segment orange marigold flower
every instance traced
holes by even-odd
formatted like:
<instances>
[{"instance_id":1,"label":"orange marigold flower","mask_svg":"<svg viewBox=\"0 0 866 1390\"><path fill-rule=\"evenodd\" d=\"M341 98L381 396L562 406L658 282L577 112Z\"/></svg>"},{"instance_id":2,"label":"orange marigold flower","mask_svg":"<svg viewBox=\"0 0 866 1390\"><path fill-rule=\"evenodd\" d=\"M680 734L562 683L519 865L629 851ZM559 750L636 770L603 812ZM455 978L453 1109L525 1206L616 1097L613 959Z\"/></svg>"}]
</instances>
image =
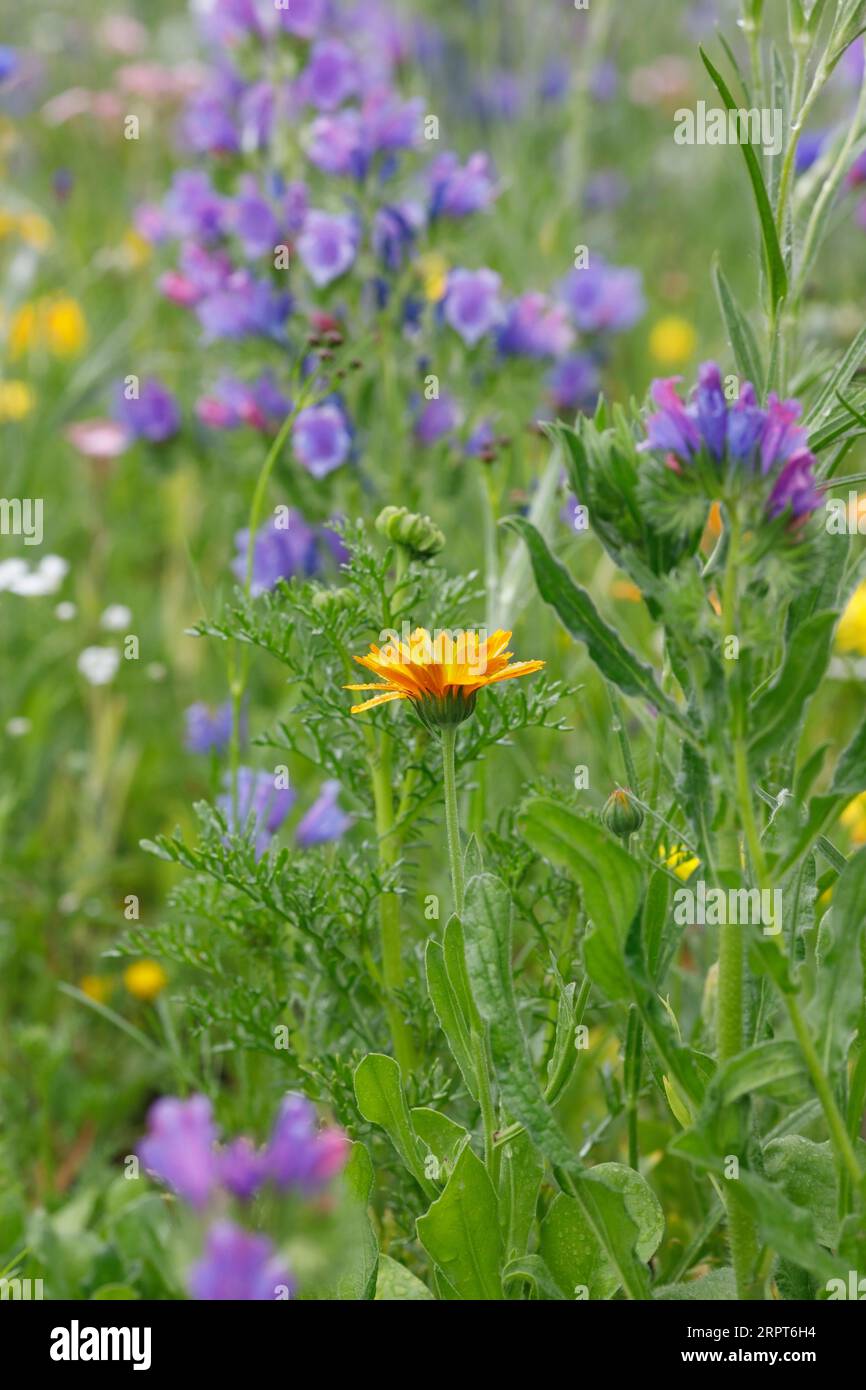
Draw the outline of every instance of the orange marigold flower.
<instances>
[{"instance_id":1,"label":"orange marigold flower","mask_svg":"<svg viewBox=\"0 0 866 1390\"><path fill-rule=\"evenodd\" d=\"M381 693L350 709L354 714L394 700L410 699L425 724L434 727L457 725L472 715L478 691L488 685L530 674L542 668L545 662L538 660L511 663L512 653L506 650L512 632L497 630L488 637L477 631L438 631L433 634L419 627L406 640L392 639L382 648L372 644L369 653L353 659L382 679L374 683L346 685L349 690L373 690Z\"/></svg>"}]
</instances>

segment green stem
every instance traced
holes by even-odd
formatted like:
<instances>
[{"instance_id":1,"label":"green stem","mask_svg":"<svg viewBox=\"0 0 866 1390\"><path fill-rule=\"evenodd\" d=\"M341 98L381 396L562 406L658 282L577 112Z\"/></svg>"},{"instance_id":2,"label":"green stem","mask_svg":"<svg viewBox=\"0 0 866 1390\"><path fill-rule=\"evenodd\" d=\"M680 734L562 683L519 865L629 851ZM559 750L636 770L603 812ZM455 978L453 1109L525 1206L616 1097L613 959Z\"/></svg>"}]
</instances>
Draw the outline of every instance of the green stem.
<instances>
[{"instance_id":1,"label":"green stem","mask_svg":"<svg viewBox=\"0 0 866 1390\"><path fill-rule=\"evenodd\" d=\"M455 762L456 726L444 726L441 731L446 829L454 904L454 911L459 915L463 911L464 888L463 865L460 837L456 787Z\"/></svg>"},{"instance_id":2,"label":"green stem","mask_svg":"<svg viewBox=\"0 0 866 1390\"><path fill-rule=\"evenodd\" d=\"M389 1025L394 1053L404 1075L410 1074L416 1062L415 1047L396 995L404 983L399 915L399 899L395 892L382 892L379 901L382 974L385 997L385 1010ZM394 866L398 852L398 843L390 834L395 820L391 779L390 736L383 732L370 763L379 850L379 867L384 876Z\"/></svg>"}]
</instances>

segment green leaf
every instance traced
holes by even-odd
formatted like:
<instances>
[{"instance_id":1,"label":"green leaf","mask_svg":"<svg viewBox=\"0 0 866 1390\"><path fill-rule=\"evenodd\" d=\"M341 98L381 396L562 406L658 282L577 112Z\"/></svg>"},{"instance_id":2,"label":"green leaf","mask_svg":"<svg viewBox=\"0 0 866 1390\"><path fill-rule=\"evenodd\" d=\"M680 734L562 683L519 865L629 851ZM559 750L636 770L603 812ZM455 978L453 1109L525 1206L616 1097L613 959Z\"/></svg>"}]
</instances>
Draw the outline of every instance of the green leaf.
<instances>
[{"instance_id":1,"label":"green leaf","mask_svg":"<svg viewBox=\"0 0 866 1390\"><path fill-rule=\"evenodd\" d=\"M624 960L625 941L640 900L642 874L638 865L602 824L581 817L550 798L533 798L524 805L519 817L520 829L530 846L554 864L567 870L581 889L585 909L592 926L584 940L584 958L588 975L612 1000L630 997L631 987Z\"/></svg>"},{"instance_id":2,"label":"green leaf","mask_svg":"<svg viewBox=\"0 0 866 1390\"><path fill-rule=\"evenodd\" d=\"M751 183L760 222L771 301L776 306L787 297L787 276L770 203L764 183L759 162L751 143L741 143L740 147L744 157ZM724 79L708 57L703 48L699 47L700 56L728 111L737 111L737 105Z\"/></svg>"},{"instance_id":3,"label":"green leaf","mask_svg":"<svg viewBox=\"0 0 866 1390\"><path fill-rule=\"evenodd\" d=\"M824 1245L836 1247L839 1227L837 1175L832 1146L829 1141L817 1143L799 1134L794 1134L771 1140L763 1151L767 1177L773 1179L795 1205L810 1211L814 1220L817 1238Z\"/></svg>"},{"instance_id":4,"label":"green leaf","mask_svg":"<svg viewBox=\"0 0 866 1390\"><path fill-rule=\"evenodd\" d=\"M373 1053L366 1056L359 1064L354 1073L354 1088L359 1111L368 1122L380 1126L387 1133L402 1161L428 1197L435 1196L436 1188L425 1176L417 1138L412 1128L408 1107L403 1092L399 1065L393 1058L384 1054Z\"/></svg>"},{"instance_id":5,"label":"green leaf","mask_svg":"<svg viewBox=\"0 0 866 1390\"><path fill-rule=\"evenodd\" d=\"M652 670L624 645L617 633L600 616L588 592L574 581L561 563L554 558L542 536L525 518L514 516L503 519L503 524L523 538L529 551L536 583L541 597L554 608L563 624L571 635L586 643L589 655L602 673L626 694L643 697L692 738L692 732L679 708L661 689Z\"/></svg>"},{"instance_id":6,"label":"green leaf","mask_svg":"<svg viewBox=\"0 0 866 1390\"><path fill-rule=\"evenodd\" d=\"M743 1096L772 1088L783 1082L803 1076L804 1065L798 1044L789 1040L772 1040L758 1043L732 1058L719 1067L708 1090L708 1099L711 1104L730 1105Z\"/></svg>"},{"instance_id":7,"label":"green leaf","mask_svg":"<svg viewBox=\"0 0 866 1390\"><path fill-rule=\"evenodd\" d=\"M119 1283L110 1283L100 1286L91 1296L92 1301L130 1301L139 1299L139 1295L132 1287Z\"/></svg>"},{"instance_id":8,"label":"green leaf","mask_svg":"<svg viewBox=\"0 0 866 1390\"><path fill-rule=\"evenodd\" d=\"M428 993L435 1013L467 1088L472 1096L477 1100L478 1088L467 1025L450 980L445 962L443 947L432 938L428 942L425 954L425 965Z\"/></svg>"},{"instance_id":9,"label":"green leaf","mask_svg":"<svg viewBox=\"0 0 866 1390\"><path fill-rule=\"evenodd\" d=\"M374 1181L373 1165L366 1147L359 1141L353 1141L343 1173L343 1181L351 1200L360 1210L360 1228L357 1252L353 1251L349 1267L338 1281L336 1293L339 1300L372 1300L376 1290L379 1255L378 1242L368 1215L368 1209Z\"/></svg>"},{"instance_id":10,"label":"green leaf","mask_svg":"<svg viewBox=\"0 0 866 1390\"><path fill-rule=\"evenodd\" d=\"M806 427L813 431L825 422L835 404L838 392L844 392L849 385L866 354L866 325L856 335L843 356L830 375L803 422Z\"/></svg>"},{"instance_id":11,"label":"green leaf","mask_svg":"<svg viewBox=\"0 0 866 1390\"><path fill-rule=\"evenodd\" d=\"M829 661L833 634L838 614L832 611L816 614L805 622L788 640L782 664L770 683L750 706L750 722L755 731L749 745L750 758L759 763L790 742L796 734L807 704L820 683Z\"/></svg>"},{"instance_id":12,"label":"green leaf","mask_svg":"<svg viewBox=\"0 0 866 1390\"><path fill-rule=\"evenodd\" d=\"M682 931L675 925L669 912L670 880L663 870L654 870L651 875L643 907L642 932L647 965L651 979L657 982L663 980Z\"/></svg>"},{"instance_id":13,"label":"green leaf","mask_svg":"<svg viewBox=\"0 0 866 1390\"><path fill-rule=\"evenodd\" d=\"M543 1259L538 1254L528 1254L508 1262L504 1270L502 1278L504 1287L514 1281L527 1282L531 1285L535 1299L542 1301L563 1301L563 1294Z\"/></svg>"},{"instance_id":14,"label":"green leaf","mask_svg":"<svg viewBox=\"0 0 866 1390\"><path fill-rule=\"evenodd\" d=\"M501 1101L506 1111L522 1124L536 1145L555 1166L560 1183L578 1203L612 1263L629 1298L647 1297L648 1282L645 1270L634 1250L636 1233L617 1207L618 1194L611 1193L601 1179L588 1179L546 1101L533 1067L515 1000L511 970L511 901L504 883L488 874L473 877L466 888L463 918L466 936L466 962L478 1011L488 1025L491 1048Z\"/></svg>"},{"instance_id":15,"label":"green leaf","mask_svg":"<svg viewBox=\"0 0 866 1390\"><path fill-rule=\"evenodd\" d=\"M758 391L764 378L764 373L756 340L751 326L739 307L729 283L723 273L717 255L712 263L712 275L715 290L738 372L745 379L753 383Z\"/></svg>"},{"instance_id":16,"label":"green leaf","mask_svg":"<svg viewBox=\"0 0 866 1390\"><path fill-rule=\"evenodd\" d=\"M440 1166L447 1166L447 1172L452 1171L460 1150L469 1138L469 1133L463 1126L455 1122L445 1115L428 1107L416 1107L411 1110L411 1119L414 1130L430 1154L434 1156Z\"/></svg>"},{"instance_id":17,"label":"green leaf","mask_svg":"<svg viewBox=\"0 0 866 1390\"><path fill-rule=\"evenodd\" d=\"M539 1250L565 1298L575 1298L579 1289L587 1289L589 1299L609 1299L622 1284L618 1272L579 1203L565 1194L558 1194L541 1224ZM605 1217L608 1227L622 1228L628 1240L634 1240L638 1258L645 1264L658 1247L664 1232L664 1218L660 1204L644 1179L632 1169L618 1163L603 1163L587 1171L585 1177L600 1185L605 1194Z\"/></svg>"},{"instance_id":18,"label":"green leaf","mask_svg":"<svg viewBox=\"0 0 866 1390\"><path fill-rule=\"evenodd\" d=\"M567 1168L575 1163L575 1154L546 1101L530 1058L529 1050L517 1009L511 971L511 900L505 885L489 873L471 878L466 887L463 917L466 942L466 962L478 1012L489 1028L490 1043L502 1103L510 1114L524 1126L542 1152L554 1162Z\"/></svg>"},{"instance_id":19,"label":"green leaf","mask_svg":"<svg viewBox=\"0 0 866 1390\"><path fill-rule=\"evenodd\" d=\"M544 1166L528 1134L523 1132L508 1141L503 1147L499 1188L500 1211L506 1257L510 1259L518 1258L526 1253L535 1221L538 1196L544 1172Z\"/></svg>"},{"instance_id":20,"label":"green leaf","mask_svg":"<svg viewBox=\"0 0 866 1390\"><path fill-rule=\"evenodd\" d=\"M375 1297L375 1301L435 1301L433 1295L424 1283L410 1271L387 1255L383 1254L380 1258Z\"/></svg>"},{"instance_id":21,"label":"green leaf","mask_svg":"<svg viewBox=\"0 0 866 1390\"><path fill-rule=\"evenodd\" d=\"M864 996L863 934L866 917L866 846L851 857L833 889L832 905L821 921L816 946L816 971L815 992L809 1008L809 1018L824 1070L833 1076L843 1066L852 1036L860 1018Z\"/></svg>"},{"instance_id":22,"label":"green leaf","mask_svg":"<svg viewBox=\"0 0 866 1390\"><path fill-rule=\"evenodd\" d=\"M653 1292L653 1301L736 1301L738 1297L734 1272L730 1267L722 1267L692 1281L656 1287Z\"/></svg>"},{"instance_id":23,"label":"green leaf","mask_svg":"<svg viewBox=\"0 0 866 1390\"><path fill-rule=\"evenodd\" d=\"M502 1247L499 1227L496 1195L484 1165L468 1144L463 1150L443 1192L416 1222L418 1237L431 1258L442 1271L462 1300L500 1301L503 1296L499 1270L502 1258Z\"/></svg>"}]
</instances>

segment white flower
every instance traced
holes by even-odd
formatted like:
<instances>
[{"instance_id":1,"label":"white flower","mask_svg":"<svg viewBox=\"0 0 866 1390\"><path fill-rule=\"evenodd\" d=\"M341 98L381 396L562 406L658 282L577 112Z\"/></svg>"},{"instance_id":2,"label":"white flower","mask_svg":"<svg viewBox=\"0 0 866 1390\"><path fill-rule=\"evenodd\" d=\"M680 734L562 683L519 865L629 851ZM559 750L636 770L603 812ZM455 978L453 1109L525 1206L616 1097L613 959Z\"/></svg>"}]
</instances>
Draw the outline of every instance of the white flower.
<instances>
[{"instance_id":1,"label":"white flower","mask_svg":"<svg viewBox=\"0 0 866 1390\"><path fill-rule=\"evenodd\" d=\"M100 619L100 626L109 631L122 631L128 628L132 621L132 612L126 605L118 604L113 604L105 609Z\"/></svg>"},{"instance_id":2,"label":"white flower","mask_svg":"<svg viewBox=\"0 0 866 1390\"><path fill-rule=\"evenodd\" d=\"M116 649L108 647L93 646L83 649L78 658L77 667L79 671L91 685L102 685L107 684L115 677L120 661L120 654Z\"/></svg>"},{"instance_id":3,"label":"white flower","mask_svg":"<svg viewBox=\"0 0 866 1390\"><path fill-rule=\"evenodd\" d=\"M18 557L0 563L0 591L7 590L20 596L41 596L55 592L59 588L69 569L69 563L58 555L47 555L40 560L38 566L31 571L25 561Z\"/></svg>"},{"instance_id":4,"label":"white flower","mask_svg":"<svg viewBox=\"0 0 866 1390\"><path fill-rule=\"evenodd\" d=\"M77 614L77 608L75 604L65 600L57 605L54 612L55 617L60 621L65 622L73 620Z\"/></svg>"},{"instance_id":5,"label":"white flower","mask_svg":"<svg viewBox=\"0 0 866 1390\"><path fill-rule=\"evenodd\" d=\"M16 592L16 585L29 573L27 564L23 559L15 557L0 563L0 591L5 590Z\"/></svg>"},{"instance_id":6,"label":"white flower","mask_svg":"<svg viewBox=\"0 0 866 1390\"><path fill-rule=\"evenodd\" d=\"M10 719L6 725L6 732L10 737L15 738L21 737L29 733L32 727L31 721L27 718L23 716L18 716Z\"/></svg>"}]
</instances>

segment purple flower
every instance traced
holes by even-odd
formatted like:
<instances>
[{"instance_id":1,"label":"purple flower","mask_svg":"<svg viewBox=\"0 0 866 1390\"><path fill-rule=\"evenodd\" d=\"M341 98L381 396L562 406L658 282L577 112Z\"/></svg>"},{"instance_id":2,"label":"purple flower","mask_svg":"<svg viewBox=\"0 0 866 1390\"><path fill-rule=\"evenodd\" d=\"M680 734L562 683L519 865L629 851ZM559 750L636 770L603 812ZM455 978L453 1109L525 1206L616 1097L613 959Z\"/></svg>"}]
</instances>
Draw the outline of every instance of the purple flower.
<instances>
[{"instance_id":1,"label":"purple flower","mask_svg":"<svg viewBox=\"0 0 866 1390\"><path fill-rule=\"evenodd\" d=\"M414 436L421 445L430 446L454 431L460 425L461 415L455 398L449 392L442 392L440 396L425 402L416 416L414 427Z\"/></svg>"},{"instance_id":2,"label":"purple flower","mask_svg":"<svg viewBox=\"0 0 866 1390\"><path fill-rule=\"evenodd\" d=\"M295 1288L294 1280L286 1265L275 1253L274 1247L267 1237L248 1232L227 1221L219 1221L210 1228L203 1257L190 1269L189 1288L193 1299L204 1301L266 1301L285 1297L286 1290L291 1295Z\"/></svg>"},{"instance_id":3,"label":"purple flower","mask_svg":"<svg viewBox=\"0 0 866 1390\"><path fill-rule=\"evenodd\" d=\"M594 210L612 209L618 207L626 198L628 191L628 181L622 173L616 170L600 170L588 178L584 190L584 202L587 209Z\"/></svg>"},{"instance_id":4,"label":"purple flower","mask_svg":"<svg viewBox=\"0 0 866 1390\"><path fill-rule=\"evenodd\" d=\"M282 579L289 579L296 575L303 577L313 574L317 567L316 533L298 513L289 512L287 519L288 524L277 524L282 518L276 516L261 527L255 537L250 594L255 596L273 588ZM237 554L232 564L232 571L240 582L245 582L247 570L249 534L248 530L240 530L235 537Z\"/></svg>"},{"instance_id":5,"label":"purple flower","mask_svg":"<svg viewBox=\"0 0 866 1390\"><path fill-rule=\"evenodd\" d=\"M416 204L404 204L400 206L385 206L377 210L373 221L372 240L375 253L387 270L393 273L399 270L404 263L409 250L423 221L423 214Z\"/></svg>"},{"instance_id":6,"label":"purple flower","mask_svg":"<svg viewBox=\"0 0 866 1390\"><path fill-rule=\"evenodd\" d=\"M346 415L340 406L330 401L309 407L299 413L292 428L292 443L295 455L313 477L320 479L342 465L349 457L352 441L351 430Z\"/></svg>"},{"instance_id":7,"label":"purple flower","mask_svg":"<svg viewBox=\"0 0 866 1390\"><path fill-rule=\"evenodd\" d=\"M295 789L276 787L273 773L265 771L255 771L248 767L240 767L238 774L237 799L237 820L234 811L234 798L229 774L224 780L225 792L218 797L217 804L225 818L230 834L246 835L251 822L251 832L254 838L256 858L261 858L268 848L272 839L290 812L296 799Z\"/></svg>"},{"instance_id":8,"label":"purple flower","mask_svg":"<svg viewBox=\"0 0 866 1390\"><path fill-rule=\"evenodd\" d=\"M365 144L371 154L415 147L420 142L423 105L420 99L404 100L386 88L379 88L366 96L362 106L362 116Z\"/></svg>"},{"instance_id":9,"label":"purple flower","mask_svg":"<svg viewBox=\"0 0 866 1390\"><path fill-rule=\"evenodd\" d=\"M704 363L699 369L698 386L695 397L698 423L707 447L716 460L722 460L726 450L728 414L726 402L722 386L720 370L716 363Z\"/></svg>"},{"instance_id":10,"label":"purple flower","mask_svg":"<svg viewBox=\"0 0 866 1390\"><path fill-rule=\"evenodd\" d=\"M480 457L495 447L497 437L494 422L490 419L484 419L475 426L466 440L464 448L465 454L470 457Z\"/></svg>"},{"instance_id":11,"label":"purple flower","mask_svg":"<svg viewBox=\"0 0 866 1390\"><path fill-rule=\"evenodd\" d=\"M324 173L340 176L350 176L360 180L365 176L369 161L369 153L365 144L363 125L360 112L352 107L329 115L317 117L304 135L304 145L308 157L313 164Z\"/></svg>"},{"instance_id":12,"label":"purple flower","mask_svg":"<svg viewBox=\"0 0 866 1390\"><path fill-rule=\"evenodd\" d=\"M643 447L675 454L679 459L687 460L701 448L702 438L696 422L675 389L682 377L653 380L651 387L651 398L661 409L647 419L647 441Z\"/></svg>"},{"instance_id":13,"label":"purple flower","mask_svg":"<svg viewBox=\"0 0 866 1390\"><path fill-rule=\"evenodd\" d=\"M822 505L822 497L816 486L812 470L815 460L812 454L805 448L794 453L783 466L773 486L767 504L768 515L775 518L790 509L792 522L801 522Z\"/></svg>"},{"instance_id":14,"label":"purple flower","mask_svg":"<svg viewBox=\"0 0 866 1390\"><path fill-rule=\"evenodd\" d=\"M171 233L178 237L189 237L207 241L221 237L225 232L226 200L215 192L208 177L204 172L194 170L178 171L173 178L171 187L164 201L164 211Z\"/></svg>"},{"instance_id":15,"label":"purple flower","mask_svg":"<svg viewBox=\"0 0 866 1390\"><path fill-rule=\"evenodd\" d=\"M309 209L309 197L306 185L301 181L292 181L286 186L282 196L282 210L287 231L294 236L301 231Z\"/></svg>"},{"instance_id":16,"label":"purple flower","mask_svg":"<svg viewBox=\"0 0 866 1390\"><path fill-rule=\"evenodd\" d=\"M6 82L17 70L20 62L18 53L16 49L10 46L4 45L0 45L0 83Z\"/></svg>"},{"instance_id":17,"label":"purple flower","mask_svg":"<svg viewBox=\"0 0 866 1390\"><path fill-rule=\"evenodd\" d=\"M727 448L730 457L739 461L751 461L764 432L766 416L763 410L758 406L755 391L751 383L745 382L741 388L739 397L729 413L727 431Z\"/></svg>"},{"instance_id":18,"label":"purple flower","mask_svg":"<svg viewBox=\"0 0 866 1390\"><path fill-rule=\"evenodd\" d=\"M144 1167L174 1190L181 1198L197 1208L205 1206L217 1182L217 1167L214 1147L217 1133L212 1117L211 1103L205 1096L197 1094L186 1100L170 1097L157 1100L148 1113L148 1134L140 1143L138 1153Z\"/></svg>"},{"instance_id":19,"label":"purple flower","mask_svg":"<svg viewBox=\"0 0 866 1390\"><path fill-rule=\"evenodd\" d=\"M286 318L291 312L292 300L289 294L275 290L267 280L256 280L250 271L242 269L233 272L222 287L198 301L195 307L206 343L224 339L234 340L254 336L281 337Z\"/></svg>"},{"instance_id":20,"label":"purple flower","mask_svg":"<svg viewBox=\"0 0 866 1390\"><path fill-rule=\"evenodd\" d=\"M769 393L766 421L761 443L761 471L766 475L777 462L784 461L797 451L804 451L809 433L795 423L801 414L801 405L795 400L780 401L776 393Z\"/></svg>"},{"instance_id":21,"label":"purple flower","mask_svg":"<svg viewBox=\"0 0 866 1390\"><path fill-rule=\"evenodd\" d=\"M359 77L357 61L350 48L339 39L327 39L315 43L310 52L308 65L299 79L299 94L302 100L322 111L330 112L336 109L357 92Z\"/></svg>"},{"instance_id":22,"label":"purple flower","mask_svg":"<svg viewBox=\"0 0 866 1390\"><path fill-rule=\"evenodd\" d=\"M493 271L487 268L474 271L460 269L452 271L449 276L444 301L444 318L468 346L473 346L502 321L503 310L500 298L501 277Z\"/></svg>"},{"instance_id":23,"label":"purple flower","mask_svg":"<svg viewBox=\"0 0 866 1390\"><path fill-rule=\"evenodd\" d=\"M282 1102L266 1152L268 1174L280 1189L295 1188L306 1194L312 1194L324 1187L344 1167L349 1143L343 1131L335 1128L317 1131L315 1110L311 1103L299 1094L288 1093Z\"/></svg>"},{"instance_id":24,"label":"purple flower","mask_svg":"<svg viewBox=\"0 0 866 1390\"><path fill-rule=\"evenodd\" d=\"M142 439L152 443L164 443L178 433L181 423L179 407L172 393L155 378L141 382L137 398L127 398L124 386L118 389L115 406L115 417L133 439Z\"/></svg>"},{"instance_id":25,"label":"purple flower","mask_svg":"<svg viewBox=\"0 0 866 1390\"><path fill-rule=\"evenodd\" d=\"M222 1187L241 1200L248 1201L267 1178L265 1154L256 1148L247 1137L239 1137L217 1152L217 1158L219 1181Z\"/></svg>"},{"instance_id":26,"label":"purple flower","mask_svg":"<svg viewBox=\"0 0 866 1390\"><path fill-rule=\"evenodd\" d=\"M303 848L340 839L352 823L352 817L342 810L339 805L340 782L330 778L324 782L318 797L297 826L295 834L297 844Z\"/></svg>"},{"instance_id":27,"label":"purple flower","mask_svg":"<svg viewBox=\"0 0 866 1390\"><path fill-rule=\"evenodd\" d=\"M558 357L567 352L574 339L574 332L568 320L564 306L552 303L545 294L529 291L516 299L507 308L505 322L498 335L498 348L505 356L525 356L533 358Z\"/></svg>"},{"instance_id":28,"label":"purple flower","mask_svg":"<svg viewBox=\"0 0 866 1390\"><path fill-rule=\"evenodd\" d=\"M276 91L273 85L266 81L262 81L249 86L240 97L237 108L238 122L241 148L244 152L266 149L270 142L276 117Z\"/></svg>"},{"instance_id":29,"label":"purple flower","mask_svg":"<svg viewBox=\"0 0 866 1390\"><path fill-rule=\"evenodd\" d=\"M562 296L578 328L584 332L621 332L631 327L640 319L645 309L641 273L636 269L612 267L597 258L589 267L571 271L561 287Z\"/></svg>"},{"instance_id":30,"label":"purple flower","mask_svg":"<svg viewBox=\"0 0 866 1390\"><path fill-rule=\"evenodd\" d=\"M609 60L605 60L598 63L590 74L589 89L592 96L596 101L605 102L613 100L617 93L619 82L619 75L615 64Z\"/></svg>"},{"instance_id":31,"label":"purple flower","mask_svg":"<svg viewBox=\"0 0 866 1390\"><path fill-rule=\"evenodd\" d=\"M866 151L863 151L854 161L846 177L846 182L849 187L858 186L866 182Z\"/></svg>"},{"instance_id":32,"label":"purple flower","mask_svg":"<svg viewBox=\"0 0 866 1390\"><path fill-rule=\"evenodd\" d=\"M273 254L275 246L281 242L279 225L270 204L262 197L253 176L247 175L241 181L241 191L237 197L230 201L227 217L228 228L238 237L246 256L254 258Z\"/></svg>"},{"instance_id":33,"label":"purple flower","mask_svg":"<svg viewBox=\"0 0 866 1390\"><path fill-rule=\"evenodd\" d=\"M328 7L327 0L284 0L277 8L278 17L284 29L295 36L305 39L312 39L320 33L327 18Z\"/></svg>"},{"instance_id":34,"label":"purple flower","mask_svg":"<svg viewBox=\"0 0 866 1390\"><path fill-rule=\"evenodd\" d=\"M188 102L181 124L182 139L189 150L197 154L234 154L240 151L240 137L232 114L222 93L205 91L195 96Z\"/></svg>"},{"instance_id":35,"label":"purple flower","mask_svg":"<svg viewBox=\"0 0 866 1390\"><path fill-rule=\"evenodd\" d=\"M495 171L490 156L479 150L470 156L465 166L461 167L458 156L452 152L444 152L432 161L427 171L430 218L441 216L460 218L490 206L497 195Z\"/></svg>"},{"instance_id":36,"label":"purple flower","mask_svg":"<svg viewBox=\"0 0 866 1390\"><path fill-rule=\"evenodd\" d=\"M232 707L230 702L226 702L215 709L203 702L196 702L185 710L185 747L187 751L199 754L222 751L228 744L231 735L232 721Z\"/></svg>"},{"instance_id":37,"label":"purple flower","mask_svg":"<svg viewBox=\"0 0 866 1390\"><path fill-rule=\"evenodd\" d=\"M264 373L255 383L246 383L234 377L225 376L218 381L209 395L200 398L196 404L196 413L206 427L218 429L232 429L245 425L267 434L275 433L290 411L291 403L278 388L271 373Z\"/></svg>"},{"instance_id":38,"label":"purple flower","mask_svg":"<svg viewBox=\"0 0 866 1390\"><path fill-rule=\"evenodd\" d=\"M213 43L231 45L242 41L251 35L258 35L260 31L256 11L255 0L212 0L210 7L203 13L202 20L204 33Z\"/></svg>"},{"instance_id":39,"label":"purple flower","mask_svg":"<svg viewBox=\"0 0 866 1390\"><path fill-rule=\"evenodd\" d=\"M795 158L795 172L799 175L809 170L817 161L823 152L828 139L828 131L805 131L800 137L797 147Z\"/></svg>"},{"instance_id":40,"label":"purple flower","mask_svg":"<svg viewBox=\"0 0 866 1390\"><path fill-rule=\"evenodd\" d=\"M315 285L320 288L329 284L348 270L355 260L358 243L358 229L355 219L350 215L336 215L311 210L305 221L303 231L298 240L297 247L299 256Z\"/></svg>"},{"instance_id":41,"label":"purple flower","mask_svg":"<svg viewBox=\"0 0 866 1390\"><path fill-rule=\"evenodd\" d=\"M594 359L587 354L575 354L566 357L555 364L547 378L547 390L552 403L557 412L564 413L593 408L597 398L600 386L598 367Z\"/></svg>"}]
</instances>

